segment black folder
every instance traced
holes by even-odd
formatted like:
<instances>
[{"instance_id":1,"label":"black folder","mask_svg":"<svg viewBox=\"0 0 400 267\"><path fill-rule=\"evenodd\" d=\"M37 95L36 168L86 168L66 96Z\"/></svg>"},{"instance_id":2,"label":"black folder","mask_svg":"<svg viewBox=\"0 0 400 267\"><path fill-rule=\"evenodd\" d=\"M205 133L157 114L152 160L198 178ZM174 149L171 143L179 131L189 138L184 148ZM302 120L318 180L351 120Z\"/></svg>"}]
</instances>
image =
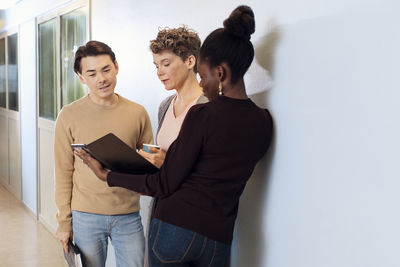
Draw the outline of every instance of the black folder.
<instances>
[{"instance_id":1,"label":"black folder","mask_svg":"<svg viewBox=\"0 0 400 267\"><path fill-rule=\"evenodd\" d=\"M66 253L63 248L65 258L69 267L81 267L83 266L81 256L81 252L77 246L70 240L69 239L68 244L69 251L70 252Z\"/></svg>"},{"instance_id":2,"label":"black folder","mask_svg":"<svg viewBox=\"0 0 400 267\"><path fill-rule=\"evenodd\" d=\"M87 144L82 148L85 150L93 157L99 161L104 167L113 171L125 173L137 174L156 173L159 169L144 158L115 135L110 133L96 140L89 144Z\"/></svg>"}]
</instances>

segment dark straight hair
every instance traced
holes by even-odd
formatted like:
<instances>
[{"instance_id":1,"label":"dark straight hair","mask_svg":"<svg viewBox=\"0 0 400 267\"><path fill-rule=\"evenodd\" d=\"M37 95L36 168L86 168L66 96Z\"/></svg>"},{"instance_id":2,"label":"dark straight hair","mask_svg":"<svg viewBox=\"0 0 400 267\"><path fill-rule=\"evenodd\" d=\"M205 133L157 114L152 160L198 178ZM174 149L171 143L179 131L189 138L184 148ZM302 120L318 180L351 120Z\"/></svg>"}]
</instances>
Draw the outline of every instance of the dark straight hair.
<instances>
[{"instance_id":1,"label":"dark straight hair","mask_svg":"<svg viewBox=\"0 0 400 267\"><path fill-rule=\"evenodd\" d=\"M79 47L75 54L74 65L74 69L75 73L80 74L81 74L81 62L82 58L90 56L105 55L109 55L113 63L115 63L116 58L114 53L110 47L106 44L98 41L89 41L84 45Z\"/></svg>"}]
</instances>

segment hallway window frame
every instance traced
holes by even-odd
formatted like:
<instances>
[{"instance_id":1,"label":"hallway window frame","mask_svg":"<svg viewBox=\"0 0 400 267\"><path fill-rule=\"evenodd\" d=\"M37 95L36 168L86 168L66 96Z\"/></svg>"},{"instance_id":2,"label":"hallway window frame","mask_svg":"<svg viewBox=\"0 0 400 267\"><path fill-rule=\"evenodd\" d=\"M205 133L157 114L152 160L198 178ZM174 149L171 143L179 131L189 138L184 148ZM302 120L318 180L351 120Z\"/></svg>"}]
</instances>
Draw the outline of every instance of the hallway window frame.
<instances>
[{"instance_id":1,"label":"hallway window frame","mask_svg":"<svg viewBox=\"0 0 400 267\"><path fill-rule=\"evenodd\" d=\"M7 107L7 99L6 72L6 36L4 35L0 35L0 108L2 108L6 109Z\"/></svg>"},{"instance_id":2,"label":"hallway window frame","mask_svg":"<svg viewBox=\"0 0 400 267\"><path fill-rule=\"evenodd\" d=\"M83 0L72 3L66 7L56 10L37 18L37 74L38 114L39 120L55 121L59 112L63 106L70 103L83 96L87 93L86 87L82 86L73 70L73 61L75 53L78 47L86 43L90 38L90 0ZM41 43L41 38L50 39L55 43L48 48L54 50L49 54L55 56L55 58L43 58L43 52L46 48L46 44ZM49 31L49 34L55 36L41 36L41 30L45 30L46 22L50 28L50 23L55 23L55 33ZM47 60L56 65L49 68L52 73L46 73L43 65Z\"/></svg>"},{"instance_id":3,"label":"hallway window frame","mask_svg":"<svg viewBox=\"0 0 400 267\"><path fill-rule=\"evenodd\" d=\"M87 30L85 12L85 8L78 8L61 16L60 23L61 21L61 73L60 71L61 79L61 107L74 101L84 96L87 92L86 88L82 85L74 71L73 66L75 53L79 47L87 42L86 34Z\"/></svg>"},{"instance_id":4,"label":"hallway window frame","mask_svg":"<svg viewBox=\"0 0 400 267\"><path fill-rule=\"evenodd\" d=\"M8 105L8 109L14 111L19 112L19 84L18 71L19 65L18 61L19 47L19 36L18 32L8 33L6 40L6 76L7 92L8 96L7 99Z\"/></svg>"},{"instance_id":5,"label":"hallway window frame","mask_svg":"<svg viewBox=\"0 0 400 267\"><path fill-rule=\"evenodd\" d=\"M38 71L39 105L39 117L55 120L57 112L57 59L56 36L57 18L53 18L38 24Z\"/></svg>"},{"instance_id":6,"label":"hallway window frame","mask_svg":"<svg viewBox=\"0 0 400 267\"><path fill-rule=\"evenodd\" d=\"M19 112L19 79L18 75L19 69L18 59L19 55L19 35L18 28L14 26L14 28L0 33L0 109L15 112Z\"/></svg>"}]
</instances>

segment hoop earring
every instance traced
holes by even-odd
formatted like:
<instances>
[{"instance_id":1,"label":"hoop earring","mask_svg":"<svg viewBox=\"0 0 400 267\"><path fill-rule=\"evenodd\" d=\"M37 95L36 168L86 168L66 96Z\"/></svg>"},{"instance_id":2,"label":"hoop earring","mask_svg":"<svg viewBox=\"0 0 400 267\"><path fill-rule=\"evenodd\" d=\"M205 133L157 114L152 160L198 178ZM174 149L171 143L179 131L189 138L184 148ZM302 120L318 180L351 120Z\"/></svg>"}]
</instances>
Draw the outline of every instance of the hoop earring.
<instances>
[{"instance_id":1,"label":"hoop earring","mask_svg":"<svg viewBox=\"0 0 400 267\"><path fill-rule=\"evenodd\" d=\"M219 96L222 96L223 94L222 88L223 90L221 80L219 83L218 90L219 88L218 92Z\"/></svg>"}]
</instances>

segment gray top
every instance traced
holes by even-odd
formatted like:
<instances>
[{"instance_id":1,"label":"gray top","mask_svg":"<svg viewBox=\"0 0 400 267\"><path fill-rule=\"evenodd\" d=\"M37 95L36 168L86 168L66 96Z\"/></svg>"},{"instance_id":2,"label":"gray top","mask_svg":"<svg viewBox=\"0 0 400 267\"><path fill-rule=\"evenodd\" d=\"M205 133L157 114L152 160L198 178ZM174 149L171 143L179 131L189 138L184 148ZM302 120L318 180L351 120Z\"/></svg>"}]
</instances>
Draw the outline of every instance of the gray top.
<instances>
[{"instance_id":1,"label":"gray top","mask_svg":"<svg viewBox=\"0 0 400 267\"><path fill-rule=\"evenodd\" d=\"M157 144L157 136L160 129L162 125L166 112L167 111L170 104L176 95L177 94L175 94L168 97L161 102L159 106L158 119L158 127L157 132L155 136L155 140ZM197 104L207 103L208 101L208 99L203 95L205 94L201 94L196 103Z\"/></svg>"}]
</instances>

